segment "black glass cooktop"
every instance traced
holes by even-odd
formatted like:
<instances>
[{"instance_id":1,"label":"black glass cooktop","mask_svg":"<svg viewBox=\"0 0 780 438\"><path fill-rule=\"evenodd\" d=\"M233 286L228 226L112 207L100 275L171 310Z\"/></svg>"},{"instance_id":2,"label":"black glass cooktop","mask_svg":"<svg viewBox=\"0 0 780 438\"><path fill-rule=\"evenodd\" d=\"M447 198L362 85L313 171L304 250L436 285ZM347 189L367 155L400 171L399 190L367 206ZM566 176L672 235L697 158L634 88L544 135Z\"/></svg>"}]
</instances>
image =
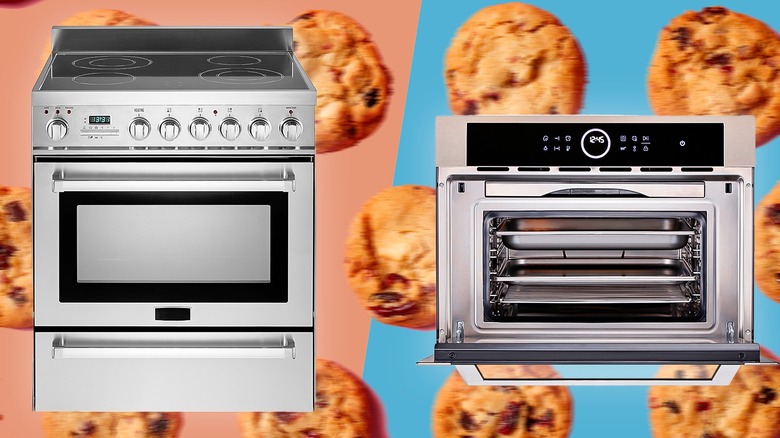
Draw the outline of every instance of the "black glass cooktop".
<instances>
[{"instance_id":1,"label":"black glass cooktop","mask_svg":"<svg viewBox=\"0 0 780 438\"><path fill-rule=\"evenodd\" d=\"M286 52L239 54L161 53L149 54L140 53L124 54L57 54L40 90L207 90L212 89L239 90L243 89L254 90L303 90L308 89L303 76L294 63L290 53Z\"/></svg>"}]
</instances>

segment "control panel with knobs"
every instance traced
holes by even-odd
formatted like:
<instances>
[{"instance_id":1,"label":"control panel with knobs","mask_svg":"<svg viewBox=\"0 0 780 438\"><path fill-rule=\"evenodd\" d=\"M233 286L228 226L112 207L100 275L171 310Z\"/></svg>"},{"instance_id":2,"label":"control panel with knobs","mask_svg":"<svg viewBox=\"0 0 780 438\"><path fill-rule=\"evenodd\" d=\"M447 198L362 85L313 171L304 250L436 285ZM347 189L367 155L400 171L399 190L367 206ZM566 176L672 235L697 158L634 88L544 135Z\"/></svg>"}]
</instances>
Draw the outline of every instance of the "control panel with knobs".
<instances>
[{"instance_id":1,"label":"control panel with knobs","mask_svg":"<svg viewBox=\"0 0 780 438\"><path fill-rule=\"evenodd\" d=\"M66 121L62 119L58 118L54 118L48 122L46 127L48 136L54 141L59 141L64 138L68 131L68 126Z\"/></svg>"},{"instance_id":2,"label":"control panel with knobs","mask_svg":"<svg viewBox=\"0 0 780 438\"><path fill-rule=\"evenodd\" d=\"M303 127L298 119L291 117L283 121L280 127L282 135L289 141L295 141L299 138L303 131Z\"/></svg>"},{"instance_id":3,"label":"control panel with knobs","mask_svg":"<svg viewBox=\"0 0 780 438\"><path fill-rule=\"evenodd\" d=\"M189 127L190 133L196 140L203 141L209 134L211 130L211 126L207 119L203 117L197 117L192 120Z\"/></svg>"},{"instance_id":4,"label":"control panel with knobs","mask_svg":"<svg viewBox=\"0 0 780 438\"><path fill-rule=\"evenodd\" d=\"M130 123L129 128L129 132L132 138L139 141L144 139L150 134L151 127L150 123L144 118L140 117L135 117Z\"/></svg>"},{"instance_id":5,"label":"control panel with knobs","mask_svg":"<svg viewBox=\"0 0 780 438\"><path fill-rule=\"evenodd\" d=\"M263 118L257 118L253 119L249 126L249 133L254 139L259 141L263 141L267 138L271 131L271 127L267 120Z\"/></svg>"},{"instance_id":6,"label":"control panel with knobs","mask_svg":"<svg viewBox=\"0 0 780 438\"><path fill-rule=\"evenodd\" d=\"M167 141L172 141L178 137L181 128L179 122L175 119L170 117L166 117L160 124L159 129L161 136Z\"/></svg>"},{"instance_id":7,"label":"control panel with knobs","mask_svg":"<svg viewBox=\"0 0 780 438\"><path fill-rule=\"evenodd\" d=\"M241 129L240 125L237 119L230 117L226 117L220 125L220 133L225 139L229 141L233 141L239 136Z\"/></svg>"},{"instance_id":8,"label":"control panel with knobs","mask_svg":"<svg viewBox=\"0 0 780 438\"><path fill-rule=\"evenodd\" d=\"M152 105L146 106L124 105L63 106L34 107L32 141L41 153L56 154L64 150L110 151L114 153L129 149L137 153L164 153L143 151L168 151L174 154L192 154L201 151L217 151L221 154L237 153L250 154L309 154L314 152L314 106L260 105L227 106L223 105Z\"/></svg>"}]
</instances>

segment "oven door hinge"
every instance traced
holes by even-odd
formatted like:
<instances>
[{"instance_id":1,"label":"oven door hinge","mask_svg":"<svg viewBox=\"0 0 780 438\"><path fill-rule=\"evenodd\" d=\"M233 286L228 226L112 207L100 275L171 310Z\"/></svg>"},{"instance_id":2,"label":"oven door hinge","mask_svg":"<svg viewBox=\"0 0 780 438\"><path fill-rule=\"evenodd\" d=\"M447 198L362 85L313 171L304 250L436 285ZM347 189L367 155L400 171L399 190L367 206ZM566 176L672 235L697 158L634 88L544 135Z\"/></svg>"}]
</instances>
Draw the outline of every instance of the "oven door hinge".
<instances>
[{"instance_id":1,"label":"oven door hinge","mask_svg":"<svg viewBox=\"0 0 780 438\"><path fill-rule=\"evenodd\" d=\"M733 321L728 321L726 327L726 339L728 343L735 343L735 330Z\"/></svg>"},{"instance_id":2,"label":"oven door hinge","mask_svg":"<svg viewBox=\"0 0 780 438\"><path fill-rule=\"evenodd\" d=\"M455 338L455 342L458 343L463 343L464 341L464 323L462 320L458 320L457 322L456 320Z\"/></svg>"}]
</instances>

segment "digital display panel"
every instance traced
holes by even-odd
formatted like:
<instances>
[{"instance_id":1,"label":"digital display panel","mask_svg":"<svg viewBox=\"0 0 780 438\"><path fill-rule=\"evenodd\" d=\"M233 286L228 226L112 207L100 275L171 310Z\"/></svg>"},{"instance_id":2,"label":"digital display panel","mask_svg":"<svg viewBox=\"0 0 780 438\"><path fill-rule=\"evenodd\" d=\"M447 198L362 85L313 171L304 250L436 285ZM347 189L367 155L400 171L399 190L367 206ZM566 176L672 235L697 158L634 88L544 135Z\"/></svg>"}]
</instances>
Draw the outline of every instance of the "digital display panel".
<instances>
[{"instance_id":1,"label":"digital display panel","mask_svg":"<svg viewBox=\"0 0 780 438\"><path fill-rule=\"evenodd\" d=\"M467 165L474 166L720 166L724 164L724 125L719 123L492 123L479 122L467 124Z\"/></svg>"},{"instance_id":2,"label":"digital display panel","mask_svg":"<svg viewBox=\"0 0 780 438\"><path fill-rule=\"evenodd\" d=\"M89 124L110 124L111 122L111 117L107 115L98 115L94 116L89 116L88 121Z\"/></svg>"}]
</instances>

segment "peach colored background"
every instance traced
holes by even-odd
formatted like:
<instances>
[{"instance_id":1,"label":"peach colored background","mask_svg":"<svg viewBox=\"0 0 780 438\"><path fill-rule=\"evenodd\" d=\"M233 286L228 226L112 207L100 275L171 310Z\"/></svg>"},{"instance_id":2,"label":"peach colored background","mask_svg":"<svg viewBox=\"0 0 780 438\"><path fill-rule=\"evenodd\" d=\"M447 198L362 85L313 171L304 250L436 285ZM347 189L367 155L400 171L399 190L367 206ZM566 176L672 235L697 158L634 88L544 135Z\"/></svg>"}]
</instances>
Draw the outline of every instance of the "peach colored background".
<instances>
[{"instance_id":1,"label":"peach colored background","mask_svg":"<svg viewBox=\"0 0 780 438\"><path fill-rule=\"evenodd\" d=\"M395 2L392 8L378 8L373 2L326 0L291 2L239 0L204 1L200 0L180 1L142 0L128 1L66 1L44 0L22 8L0 9L0 54L3 60L3 69L0 73L0 129L4 134L0 146L0 185L30 186L31 176L30 143L30 92L42 66L41 57L48 40L50 28L74 13L95 8L114 8L124 10L164 25L267 25L284 24L307 9L330 9L346 13L361 23L371 32L392 74L394 91L386 120L372 136L350 149L316 157L317 181L317 276L317 354L340 362L361 376L370 320L349 289L343 273L343 247L349 222L363 201L376 192L391 185L413 50L420 1ZM39 418L31 410L32 370L32 331L0 329L0 437L19 438L42 438ZM199 413L186 415L182 438L239 437L235 415L230 413Z\"/></svg>"}]
</instances>

